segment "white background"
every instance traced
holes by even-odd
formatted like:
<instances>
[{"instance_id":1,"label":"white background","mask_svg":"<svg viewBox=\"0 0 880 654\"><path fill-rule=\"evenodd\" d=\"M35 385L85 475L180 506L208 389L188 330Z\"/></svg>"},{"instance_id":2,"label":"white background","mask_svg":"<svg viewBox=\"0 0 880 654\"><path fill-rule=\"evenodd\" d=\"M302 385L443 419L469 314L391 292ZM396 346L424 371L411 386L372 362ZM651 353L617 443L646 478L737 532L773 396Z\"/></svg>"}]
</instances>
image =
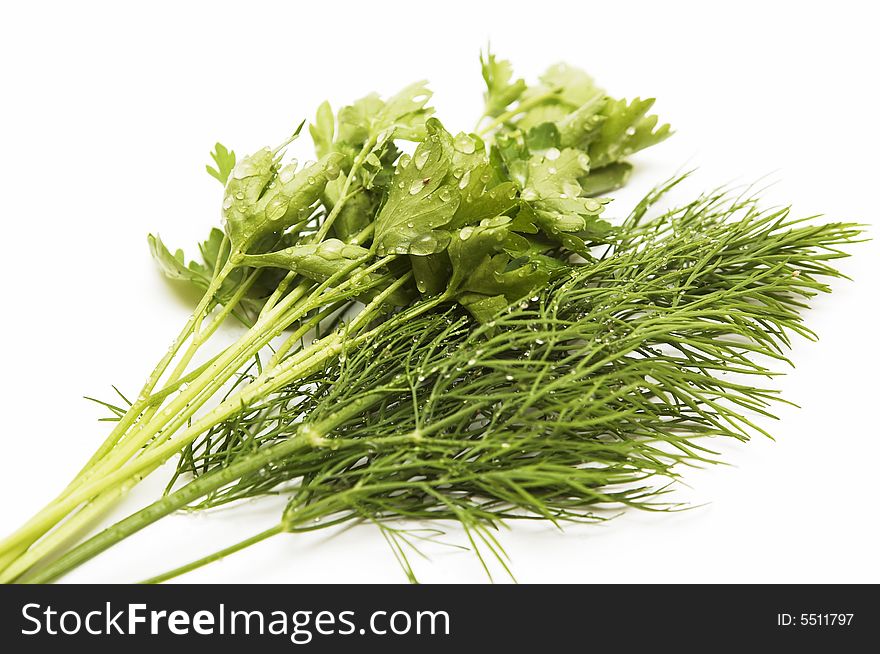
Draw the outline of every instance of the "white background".
<instances>
[{"instance_id":1,"label":"white background","mask_svg":"<svg viewBox=\"0 0 880 654\"><path fill-rule=\"evenodd\" d=\"M416 79L430 78L439 115L451 130L470 129L482 104L478 52L488 41L529 80L558 59L586 68L614 95L658 97L656 110L678 130L670 141L636 158L638 174L609 210L619 217L652 185L683 167L699 166L690 193L724 182L776 181L766 192L769 204L793 204L796 212L856 220L877 226L878 91L876 21L867 3L481 2L268 3L242 1L199 3L9 3L0 23L0 171L2 243L2 417L0 457L0 531L9 532L57 492L104 436L101 412L81 395L110 396L109 384L135 390L186 317L190 300L161 279L148 254L145 235L156 230L171 245L191 248L218 220L220 187L203 172L208 152L218 138L241 153L278 143L326 97L337 107L375 89L385 95ZM676 498L704 506L675 515L629 513L602 526L571 527L563 535L547 526L516 527L502 536L520 582L880 582L877 499L878 425L878 242L858 246L843 268L855 281L834 283L834 296L820 299L808 317L821 342L797 342L792 356L798 367L777 384L802 409L779 408L780 422L764 421L778 441L759 438L748 445L717 443L732 466L689 472ZM326 582L405 580L378 532L360 526L341 534L282 536L183 578L187 581ZM281 503L272 501L199 518L176 514L66 578L71 581L134 581L273 525ZM421 581L485 581L477 562L467 554L431 548L432 561L416 563ZM140 487L116 513L136 508L158 493L160 480Z\"/></svg>"}]
</instances>

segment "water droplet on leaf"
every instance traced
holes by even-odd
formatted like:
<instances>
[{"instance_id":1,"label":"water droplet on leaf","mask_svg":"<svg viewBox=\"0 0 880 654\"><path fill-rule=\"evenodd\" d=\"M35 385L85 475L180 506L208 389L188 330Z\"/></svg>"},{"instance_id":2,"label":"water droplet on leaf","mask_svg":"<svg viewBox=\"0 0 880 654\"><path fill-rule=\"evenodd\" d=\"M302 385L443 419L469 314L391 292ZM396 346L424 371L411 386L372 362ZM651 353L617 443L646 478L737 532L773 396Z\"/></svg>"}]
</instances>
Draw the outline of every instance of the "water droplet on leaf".
<instances>
[{"instance_id":1,"label":"water droplet on leaf","mask_svg":"<svg viewBox=\"0 0 880 654\"><path fill-rule=\"evenodd\" d=\"M465 154L471 154L475 152L476 144L473 138L462 132L456 136L453 143L456 150Z\"/></svg>"},{"instance_id":2,"label":"water droplet on leaf","mask_svg":"<svg viewBox=\"0 0 880 654\"><path fill-rule=\"evenodd\" d=\"M420 179L415 179L412 183L408 192L412 195L418 194L419 192L423 190L426 184L424 180Z\"/></svg>"},{"instance_id":3,"label":"water droplet on leaf","mask_svg":"<svg viewBox=\"0 0 880 654\"><path fill-rule=\"evenodd\" d=\"M422 170L426 163L430 155L430 151L426 149L422 149L424 150L417 151L413 160L415 166L418 170Z\"/></svg>"}]
</instances>

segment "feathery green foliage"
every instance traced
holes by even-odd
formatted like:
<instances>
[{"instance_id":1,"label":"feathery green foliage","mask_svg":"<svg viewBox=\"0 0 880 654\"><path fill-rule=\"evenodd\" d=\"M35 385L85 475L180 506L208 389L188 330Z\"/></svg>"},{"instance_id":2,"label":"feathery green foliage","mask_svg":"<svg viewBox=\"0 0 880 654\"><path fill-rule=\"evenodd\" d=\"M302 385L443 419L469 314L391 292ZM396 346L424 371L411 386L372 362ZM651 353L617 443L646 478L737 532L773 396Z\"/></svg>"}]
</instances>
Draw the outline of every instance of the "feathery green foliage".
<instances>
[{"instance_id":1,"label":"feathery green foliage","mask_svg":"<svg viewBox=\"0 0 880 654\"><path fill-rule=\"evenodd\" d=\"M223 184L222 224L199 246L202 261L192 262L151 235L149 246L164 275L205 292L194 311L131 404L111 408L115 425L103 444L57 498L0 544L0 582L51 580L174 510L210 507L268 493L286 493L291 501L276 527L205 559L210 560L283 531L303 531L357 519L378 525L412 580L406 551L438 530L412 531L395 520L458 520L481 560L486 549L507 567L493 529L507 520L530 518L557 522L601 519L597 509L611 504L651 508L678 464L713 460L698 437L746 437L757 428L750 416L770 413L775 394L749 380L772 372L765 360L784 361L790 332L810 336L798 312L836 271L827 263L859 235L851 224L810 225L789 218L786 211L764 213L751 201L716 193L650 220L646 211L677 179L646 198L622 226L604 220L608 200L597 196L623 184L630 173L629 155L664 140L671 131L649 113L654 100L610 98L585 72L558 63L531 85L514 78L510 64L488 52L481 60L486 89L484 114L472 133L451 134L435 116L425 82L418 82L385 99L372 94L336 111L323 102L310 129L316 160L302 164L287 157L286 147L303 132L302 122L282 144L240 158L217 143L208 172ZM179 454L179 469L163 498L77 546L70 545L126 491ZM238 339L207 354L203 348L230 315L246 326Z\"/></svg>"},{"instance_id":2,"label":"feathery green foliage","mask_svg":"<svg viewBox=\"0 0 880 654\"><path fill-rule=\"evenodd\" d=\"M366 343L312 376L285 388L213 428L185 449L175 479L194 479L156 504L185 495L193 511L272 493L291 497L277 528L158 578L166 579L277 533L315 530L353 520L373 523L382 530L409 579L416 580L407 553L418 552L418 538L440 534L436 521L461 522L471 547L489 573L489 554L506 570L509 564L494 533L505 521L542 518L557 524L604 519L603 508L622 505L653 510L670 509L661 497L681 464L708 464L717 460L705 437L746 438L764 431L753 422L754 415L771 416L777 393L750 380L776 375L774 363L785 363L790 334L814 337L800 316L808 298L829 290L826 279L840 276L832 264L860 234L855 224L814 224L790 217L788 210L761 211L754 200L718 192L647 220L646 211L676 180L642 202L620 229L621 241L593 263L571 266L543 291L476 327L457 309L431 312L413 320L385 322ZM116 532L109 530L110 542L145 526L157 517L155 505ZM77 559L76 550L53 571L55 575ZM430 529L409 529L413 521L431 521Z\"/></svg>"}]
</instances>

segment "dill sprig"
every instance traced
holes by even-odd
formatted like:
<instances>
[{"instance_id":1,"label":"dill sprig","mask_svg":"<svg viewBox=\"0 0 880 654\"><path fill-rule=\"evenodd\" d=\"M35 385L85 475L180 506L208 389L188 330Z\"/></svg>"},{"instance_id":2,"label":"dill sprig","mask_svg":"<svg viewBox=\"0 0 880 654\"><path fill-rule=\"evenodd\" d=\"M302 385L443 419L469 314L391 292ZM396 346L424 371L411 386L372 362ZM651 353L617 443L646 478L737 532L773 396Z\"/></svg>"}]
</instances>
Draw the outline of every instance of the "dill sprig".
<instances>
[{"instance_id":1,"label":"dill sprig","mask_svg":"<svg viewBox=\"0 0 880 654\"><path fill-rule=\"evenodd\" d=\"M410 580L416 579L406 553L418 549L417 538L398 521L458 521L488 573L487 552L507 570L506 556L493 531L506 520L541 519L557 523L603 519L602 507L621 506L658 510L673 508L661 498L682 465L717 461L704 437L748 438L764 431L754 416L772 417L779 393L754 381L773 376L786 357L792 333L814 339L801 314L811 296L828 291L827 279L842 276L832 265L861 234L858 226L845 223L816 224L790 215L789 209L762 210L754 199L721 191L648 219L649 209L678 179L649 195L623 223L618 241L596 260L570 269L540 292L477 326L458 307L384 322L362 346L217 425L184 450L177 477L190 480L154 504L92 538L28 580L50 580L170 512L183 507L202 509L269 493L286 493L291 498L276 528L154 579L164 580L278 533L316 530L354 520L379 525Z\"/></svg>"}]
</instances>

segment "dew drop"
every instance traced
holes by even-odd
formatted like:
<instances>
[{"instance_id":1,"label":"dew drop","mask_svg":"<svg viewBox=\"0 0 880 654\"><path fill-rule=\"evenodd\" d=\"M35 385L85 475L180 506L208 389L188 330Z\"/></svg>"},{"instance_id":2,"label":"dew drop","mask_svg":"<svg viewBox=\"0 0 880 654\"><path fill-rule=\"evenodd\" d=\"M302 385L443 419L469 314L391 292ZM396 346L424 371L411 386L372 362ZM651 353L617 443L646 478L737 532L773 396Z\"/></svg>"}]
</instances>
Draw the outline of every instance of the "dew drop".
<instances>
[{"instance_id":1,"label":"dew drop","mask_svg":"<svg viewBox=\"0 0 880 654\"><path fill-rule=\"evenodd\" d=\"M412 182L408 192L412 195L416 195L425 188L426 182L421 179L417 179Z\"/></svg>"},{"instance_id":2,"label":"dew drop","mask_svg":"<svg viewBox=\"0 0 880 654\"><path fill-rule=\"evenodd\" d=\"M331 161L326 164L325 169L325 174L328 179L332 180L337 178L340 173L340 169L337 163Z\"/></svg>"},{"instance_id":3,"label":"dew drop","mask_svg":"<svg viewBox=\"0 0 880 654\"><path fill-rule=\"evenodd\" d=\"M224 199L222 206L223 206L223 209L229 209L232 205L235 199L231 196L226 196Z\"/></svg>"},{"instance_id":4,"label":"dew drop","mask_svg":"<svg viewBox=\"0 0 880 654\"><path fill-rule=\"evenodd\" d=\"M452 193L449 189L444 187L439 191L438 195L442 202L446 202L450 200Z\"/></svg>"},{"instance_id":5,"label":"dew drop","mask_svg":"<svg viewBox=\"0 0 880 654\"><path fill-rule=\"evenodd\" d=\"M473 138L462 132L455 137L453 144L456 150L465 154L471 154L475 152L476 144Z\"/></svg>"},{"instance_id":6,"label":"dew drop","mask_svg":"<svg viewBox=\"0 0 880 654\"><path fill-rule=\"evenodd\" d=\"M239 200L243 200L245 196L243 192L240 191L235 194L235 198Z\"/></svg>"},{"instance_id":7,"label":"dew drop","mask_svg":"<svg viewBox=\"0 0 880 654\"><path fill-rule=\"evenodd\" d=\"M316 183L316 182L315 178L310 176L307 179L308 184L313 185Z\"/></svg>"},{"instance_id":8,"label":"dew drop","mask_svg":"<svg viewBox=\"0 0 880 654\"><path fill-rule=\"evenodd\" d=\"M459 235L462 240L466 240L474 233L474 228L470 226L464 226L460 231Z\"/></svg>"},{"instance_id":9,"label":"dew drop","mask_svg":"<svg viewBox=\"0 0 880 654\"><path fill-rule=\"evenodd\" d=\"M558 159L561 153L560 153L559 149L555 147L550 147L546 152L544 156L547 160L552 161Z\"/></svg>"},{"instance_id":10,"label":"dew drop","mask_svg":"<svg viewBox=\"0 0 880 654\"><path fill-rule=\"evenodd\" d=\"M282 196L277 196L270 201L266 209L266 215L269 220L273 221L281 219L285 215L288 206L288 202L286 198Z\"/></svg>"},{"instance_id":11,"label":"dew drop","mask_svg":"<svg viewBox=\"0 0 880 654\"><path fill-rule=\"evenodd\" d=\"M530 188L528 188L523 191L521 196L523 200L528 201L533 201L538 199L538 196L535 190Z\"/></svg>"},{"instance_id":12,"label":"dew drop","mask_svg":"<svg viewBox=\"0 0 880 654\"><path fill-rule=\"evenodd\" d=\"M458 185L461 190L467 187L470 181L471 170L467 170L462 176L460 180Z\"/></svg>"},{"instance_id":13,"label":"dew drop","mask_svg":"<svg viewBox=\"0 0 880 654\"><path fill-rule=\"evenodd\" d=\"M417 152L416 153L413 159L413 162L417 170L421 170L423 169L430 155L430 150L424 149Z\"/></svg>"},{"instance_id":14,"label":"dew drop","mask_svg":"<svg viewBox=\"0 0 880 654\"><path fill-rule=\"evenodd\" d=\"M279 179L282 184L287 184L294 178L295 174L295 166L287 166L282 169L279 175Z\"/></svg>"},{"instance_id":15,"label":"dew drop","mask_svg":"<svg viewBox=\"0 0 880 654\"><path fill-rule=\"evenodd\" d=\"M411 156L407 154L403 154L399 159L398 168L405 169L409 164L411 160Z\"/></svg>"}]
</instances>

